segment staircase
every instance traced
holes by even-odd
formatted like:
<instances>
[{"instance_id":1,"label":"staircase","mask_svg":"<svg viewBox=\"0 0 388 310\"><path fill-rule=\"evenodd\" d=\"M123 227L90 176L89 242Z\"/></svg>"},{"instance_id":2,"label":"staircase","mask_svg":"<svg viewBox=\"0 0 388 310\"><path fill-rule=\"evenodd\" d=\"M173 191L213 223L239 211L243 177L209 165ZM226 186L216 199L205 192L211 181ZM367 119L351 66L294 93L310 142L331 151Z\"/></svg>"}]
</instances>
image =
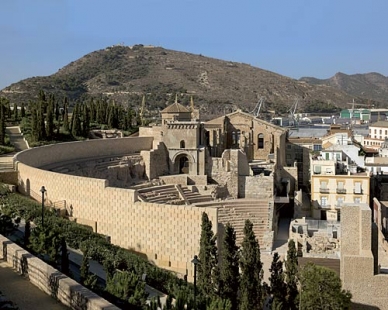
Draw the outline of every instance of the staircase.
<instances>
[{"instance_id":1,"label":"staircase","mask_svg":"<svg viewBox=\"0 0 388 310\"><path fill-rule=\"evenodd\" d=\"M238 244L242 242L244 235L245 220L248 219L253 223L253 230L260 244L263 244L263 238L266 233L272 231L272 223L269 222L270 214L271 210L268 205L268 201L264 200L242 199L233 199L235 200L216 201L209 203L196 203L197 207L218 207L218 222L225 225L229 222L234 227Z\"/></svg>"},{"instance_id":2,"label":"staircase","mask_svg":"<svg viewBox=\"0 0 388 310\"><path fill-rule=\"evenodd\" d=\"M137 189L139 200L146 202L162 204L167 204L182 205L186 204L188 205L200 202L206 202L213 201L212 195L202 195L197 192L194 192L188 188L179 185L169 184L167 185L159 185L147 187L139 188Z\"/></svg>"}]
</instances>

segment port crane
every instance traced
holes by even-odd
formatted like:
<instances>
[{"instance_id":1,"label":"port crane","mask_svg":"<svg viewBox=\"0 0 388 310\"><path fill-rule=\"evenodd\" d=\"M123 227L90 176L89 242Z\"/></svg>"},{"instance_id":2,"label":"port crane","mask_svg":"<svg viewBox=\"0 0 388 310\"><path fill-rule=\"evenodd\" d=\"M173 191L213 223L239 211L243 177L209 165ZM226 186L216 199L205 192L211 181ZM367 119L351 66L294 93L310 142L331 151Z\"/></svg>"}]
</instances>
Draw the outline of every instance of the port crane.
<instances>
[{"instance_id":1,"label":"port crane","mask_svg":"<svg viewBox=\"0 0 388 310\"><path fill-rule=\"evenodd\" d=\"M295 114L299 104L299 98L295 98L294 102L290 108L289 111L289 117L290 119L294 124L298 122L298 118L294 116L296 115Z\"/></svg>"},{"instance_id":2,"label":"port crane","mask_svg":"<svg viewBox=\"0 0 388 310\"><path fill-rule=\"evenodd\" d=\"M265 108L265 97L263 96L261 96L258 101L254 109L250 113L254 115L255 117L259 117L260 113L261 110Z\"/></svg>"}]
</instances>

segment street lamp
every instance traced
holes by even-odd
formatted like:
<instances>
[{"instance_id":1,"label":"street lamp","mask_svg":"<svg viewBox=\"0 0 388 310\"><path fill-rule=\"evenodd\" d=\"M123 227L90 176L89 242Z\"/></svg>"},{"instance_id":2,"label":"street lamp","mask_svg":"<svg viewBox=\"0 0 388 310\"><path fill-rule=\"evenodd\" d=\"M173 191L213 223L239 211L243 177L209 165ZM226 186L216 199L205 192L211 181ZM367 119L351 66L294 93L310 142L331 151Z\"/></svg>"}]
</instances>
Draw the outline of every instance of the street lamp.
<instances>
[{"instance_id":1,"label":"street lamp","mask_svg":"<svg viewBox=\"0 0 388 310\"><path fill-rule=\"evenodd\" d=\"M194 257L192 261L191 261L194 265L194 304L195 310L197 306L196 305L196 278L197 266L199 263L198 256L196 255L194 255Z\"/></svg>"},{"instance_id":2,"label":"street lamp","mask_svg":"<svg viewBox=\"0 0 388 310\"><path fill-rule=\"evenodd\" d=\"M44 186L42 186L40 190L40 191L42 194L42 229L44 226L44 197L46 190Z\"/></svg>"}]
</instances>

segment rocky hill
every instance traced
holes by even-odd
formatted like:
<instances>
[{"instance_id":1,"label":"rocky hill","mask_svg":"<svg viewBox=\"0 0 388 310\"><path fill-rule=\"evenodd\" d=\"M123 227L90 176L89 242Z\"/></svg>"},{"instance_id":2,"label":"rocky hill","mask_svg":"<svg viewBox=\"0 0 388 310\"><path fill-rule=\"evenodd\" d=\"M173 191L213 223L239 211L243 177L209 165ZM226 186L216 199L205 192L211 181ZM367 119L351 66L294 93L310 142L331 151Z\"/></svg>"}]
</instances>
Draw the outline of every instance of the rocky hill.
<instances>
[{"instance_id":1,"label":"rocky hill","mask_svg":"<svg viewBox=\"0 0 388 310\"><path fill-rule=\"evenodd\" d=\"M368 100L384 103L388 103L388 77L382 75L378 73L357 74L351 75L344 74L339 72L332 77L328 79L318 79L311 77L304 77L299 80L304 81L312 85L321 85L330 86L337 89L345 92L355 97L363 98Z\"/></svg>"},{"instance_id":2,"label":"rocky hill","mask_svg":"<svg viewBox=\"0 0 388 310\"><path fill-rule=\"evenodd\" d=\"M0 96L4 96L15 102L33 100L41 89L59 96L67 96L73 101L80 98L105 96L124 104L138 105L142 95L146 94L147 109L163 109L178 92L181 103L188 104L192 95L196 105L200 107L202 115L214 116L238 108L247 111L252 111L260 97L264 96L267 108L279 112L288 110L296 98L300 100L301 106L310 104L319 101L343 108L355 96L348 94L334 85L326 83L320 83L316 80L306 79L299 81L246 64L221 60L188 53L169 50L159 47L136 45L131 47L123 46L116 46L110 47L90 53L64 67L53 75L42 77L32 77L10 85L0 92Z\"/></svg>"}]
</instances>

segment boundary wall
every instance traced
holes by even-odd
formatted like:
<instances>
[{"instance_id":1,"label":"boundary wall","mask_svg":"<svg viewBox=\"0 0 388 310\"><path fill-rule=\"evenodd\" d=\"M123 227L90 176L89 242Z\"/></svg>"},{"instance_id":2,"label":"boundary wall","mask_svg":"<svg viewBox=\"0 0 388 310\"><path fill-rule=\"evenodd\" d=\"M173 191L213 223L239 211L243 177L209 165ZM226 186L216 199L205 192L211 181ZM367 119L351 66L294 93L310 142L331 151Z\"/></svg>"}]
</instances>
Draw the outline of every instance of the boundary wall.
<instances>
[{"instance_id":1,"label":"boundary wall","mask_svg":"<svg viewBox=\"0 0 388 310\"><path fill-rule=\"evenodd\" d=\"M190 280L193 275L193 267L191 263L193 256L199 252L202 213L206 212L213 224L213 231L217 234L217 207L204 208L191 206L156 204L137 201L137 194L136 190L109 187L108 180L67 175L39 169L39 166L49 165L63 161L75 160L79 158L85 159L95 157L98 153L103 156L138 152L140 148L152 144L152 138L114 139L94 140L92 145L87 143L92 141L61 144L27 150L15 156L19 176L18 183L19 192L32 196L37 200L41 199L40 189L43 184L47 191L45 197L52 202L66 201L67 208L72 210L72 215L78 222L92 226L99 233L110 236L113 244L144 254L158 266L188 275ZM122 146L129 141L129 146ZM117 145L117 153L113 150ZM118 144L112 144L112 140ZM69 157L63 156L67 153Z\"/></svg>"},{"instance_id":2,"label":"boundary wall","mask_svg":"<svg viewBox=\"0 0 388 310\"><path fill-rule=\"evenodd\" d=\"M30 282L46 293L72 309L96 310L105 309L113 310L120 309L96 294L84 287L80 284L28 252L2 235L0 235L0 241L1 245L0 252L0 257L7 262L7 264L19 273L28 277Z\"/></svg>"}]
</instances>

